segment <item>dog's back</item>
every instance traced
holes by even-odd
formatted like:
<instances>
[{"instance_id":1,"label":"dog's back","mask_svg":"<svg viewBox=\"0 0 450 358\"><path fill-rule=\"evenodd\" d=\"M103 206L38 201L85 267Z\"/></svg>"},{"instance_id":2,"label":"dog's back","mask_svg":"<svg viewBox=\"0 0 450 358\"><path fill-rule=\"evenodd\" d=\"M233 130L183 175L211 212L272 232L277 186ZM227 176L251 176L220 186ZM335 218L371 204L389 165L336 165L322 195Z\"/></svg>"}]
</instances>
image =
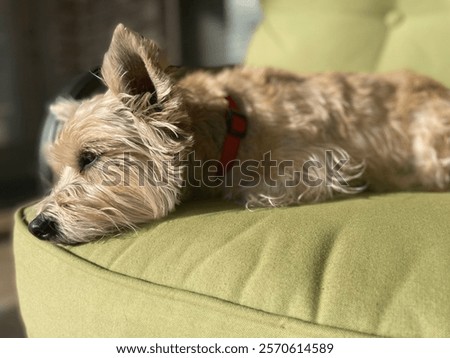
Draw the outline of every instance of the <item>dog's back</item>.
<instances>
[{"instance_id":1,"label":"dog's back","mask_svg":"<svg viewBox=\"0 0 450 358\"><path fill-rule=\"evenodd\" d=\"M432 79L407 71L379 74L326 73L303 76L279 70L237 67L215 74L200 72L189 75L180 82L180 86L192 93L192 101L204 106L229 93L236 98L249 119L249 128L246 139L242 143L239 155L241 162L250 159L263 160L263 154L270 152L271 158L279 163L288 158L295 162L294 168L300 171L305 162L313 160L323 163L327 161L326 153L333 153L332 161L346 160L346 164L340 168L343 183L326 178L325 170L316 170L314 174L331 183L328 187L306 188L310 195L302 195L304 188L288 195L284 186L271 189L272 197L285 197L280 202L291 201L293 197L302 196L302 200L323 200L339 192L355 192L365 182L373 191L405 190L443 190L449 187L450 129L450 95L448 89ZM278 182L283 182L293 174L277 175L278 171L274 171L270 174L277 177ZM239 188L236 195L242 195L243 189ZM236 172L236 181L242 177ZM193 121L197 119L194 110ZM220 119L216 125L222 126Z\"/></svg>"}]
</instances>

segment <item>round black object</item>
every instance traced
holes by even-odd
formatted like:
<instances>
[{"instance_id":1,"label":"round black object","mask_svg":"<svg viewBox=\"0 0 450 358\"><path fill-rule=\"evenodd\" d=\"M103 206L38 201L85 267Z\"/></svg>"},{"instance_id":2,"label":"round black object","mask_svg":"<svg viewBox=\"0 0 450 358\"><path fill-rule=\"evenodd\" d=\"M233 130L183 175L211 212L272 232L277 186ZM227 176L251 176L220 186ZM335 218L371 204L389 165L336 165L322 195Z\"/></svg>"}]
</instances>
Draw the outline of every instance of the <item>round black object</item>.
<instances>
[{"instance_id":1,"label":"round black object","mask_svg":"<svg viewBox=\"0 0 450 358\"><path fill-rule=\"evenodd\" d=\"M64 124L49 111L48 110L44 123L40 139L39 150L39 171L41 183L44 190L48 190L51 186L53 181L53 175L46 159L46 149L50 144L54 142L63 125ZM76 100L81 100L90 97L95 94L104 92L106 89L100 77L100 68L97 68L89 72L81 75L76 78L64 89L59 93L57 97L72 98Z\"/></svg>"}]
</instances>

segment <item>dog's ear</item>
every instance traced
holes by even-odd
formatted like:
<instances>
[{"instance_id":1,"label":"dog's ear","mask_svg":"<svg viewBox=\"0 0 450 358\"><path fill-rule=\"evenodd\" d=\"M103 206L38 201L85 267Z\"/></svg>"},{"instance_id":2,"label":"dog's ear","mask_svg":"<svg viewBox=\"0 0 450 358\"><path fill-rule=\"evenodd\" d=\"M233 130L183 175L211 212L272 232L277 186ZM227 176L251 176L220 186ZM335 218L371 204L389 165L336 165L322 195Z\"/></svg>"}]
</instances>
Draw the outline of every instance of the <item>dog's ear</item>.
<instances>
[{"instance_id":1,"label":"dog's ear","mask_svg":"<svg viewBox=\"0 0 450 358\"><path fill-rule=\"evenodd\" d=\"M150 94L150 104L155 105L160 104L169 93L171 86L170 79L163 71L167 65L162 58L160 49L153 41L149 40L119 24L115 29L110 46L103 59L102 74L104 80L108 88L115 94L141 95Z\"/></svg>"},{"instance_id":2,"label":"dog's ear","mask_svg":"<svg viewBox=\"0 0 450 358\"><path fill-rule=\"evenodd\" d=\"M65 122L69 119L73 117L80 104L80 102L73 99L66 98L62 97L58 97L55 102L51 104L49 108L51 113L60 121Z\"/></svg>"}]
</instances>

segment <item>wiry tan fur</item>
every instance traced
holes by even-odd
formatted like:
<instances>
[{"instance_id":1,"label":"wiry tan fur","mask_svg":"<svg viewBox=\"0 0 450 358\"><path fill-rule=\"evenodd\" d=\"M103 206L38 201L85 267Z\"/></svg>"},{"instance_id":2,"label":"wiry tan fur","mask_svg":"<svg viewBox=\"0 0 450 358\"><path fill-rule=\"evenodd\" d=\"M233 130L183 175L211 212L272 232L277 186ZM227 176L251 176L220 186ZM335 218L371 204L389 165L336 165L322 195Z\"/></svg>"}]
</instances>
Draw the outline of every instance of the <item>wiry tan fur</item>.
<instances>
[{"instance_id":1,"label":"wiry tan fur","mask_svg":"<svg viewBox=\"0 0 450 358\"><path fill-rule=\"evenodd\" d=\"M332 73L303 76L278 70L241 67L225 69L217 73L198 70L177 80L162 61L156 44L119 25L116 29L109 49L104 58L102 74L108 89L106 93L81 102L60 99L50 108L65 124L50 153L51 162L58 179L50 195L41 202L39 213L57 223L58 232L50 240L63 243L85 242L165 216L183 200L192 195L220 195L248 206L280 206L331 199L337 195L356 194L367 188L374 191L415 190L444 191L450 187L450 91L434 80L409 72L382 74L354 74ZM344 182L331 177L321 186L298 185L290 188L284 184L293 176L292 170L280 174L275 168L270 174L276 182L276 186L268 186L262 181L253 186L240 186L239 181L243 176L238 166L225 175L232 177L233 186L214 188L182 188L182 181L188 175L206 175L201 169L189 170L185 160L191 151L203 162L220 157L226 132L225 116L228 94L233 97L248 119L248 133L241 143L237 160L263 160L263 154L270 152L274 161L293 160L298 171L308 159L324 163L326 150L332 150L334 161L349 160L340 172ZM129 170L129 182L111 186L102 185L111 174L102 170L104 163L112 163L113 174L123 175L125 170ZM152 175L163 177L167 185L153 185L151 180L142 181L139 176L148 161L154 163ZM96 160L87 169L79 168L80 154L87 151L96 154ZM330 173L315 168L310 174L323 180ZM129 161L124 161L123 153L129 153ZM167 161L175 164L167 168Z\"/></svg>"}]
</instances>

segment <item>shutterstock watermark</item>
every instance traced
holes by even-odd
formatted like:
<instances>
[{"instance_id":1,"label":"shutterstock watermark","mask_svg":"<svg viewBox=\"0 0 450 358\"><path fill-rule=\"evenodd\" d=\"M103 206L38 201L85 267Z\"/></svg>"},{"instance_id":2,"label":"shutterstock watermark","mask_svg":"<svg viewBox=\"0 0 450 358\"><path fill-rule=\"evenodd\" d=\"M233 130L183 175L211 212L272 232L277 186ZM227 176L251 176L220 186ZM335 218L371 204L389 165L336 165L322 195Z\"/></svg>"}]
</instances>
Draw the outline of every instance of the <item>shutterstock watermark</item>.
<instances>
[{"instance_id":1,"label":"shutterstock watermark","mask_svg":"<svg viewBox=\"0 0 450 358\"><path fill-rule=\"evenodd\" d=\"M349 159L335 156L332 150L325 150L324 155L324 162L314 159L305 160L301 165L294 160L274 160L270 151L265 153L261 160L248 159L243 161L239 160L234 160L227 165L228 172L219 160L212 159L203 161L197 158L193 150L185 159L158 162L151 160L146 162L138 161L129 153L124 153L122 158L103 162L101 169L107 178L101 183L106 186L120 185L124 186L139 185L148 185L163 186L168 185L169 179L182 182L182 186L198 188L203 187L211 188L240 186L245 187L256 187L262 184L269 187L278 187L281 180L284 187L294 187L300 185L311 187L316 187L324 185L331 185L337 182L343 185L348 185L341 172L348 163Z\"/></svg>"}]
</instances>

